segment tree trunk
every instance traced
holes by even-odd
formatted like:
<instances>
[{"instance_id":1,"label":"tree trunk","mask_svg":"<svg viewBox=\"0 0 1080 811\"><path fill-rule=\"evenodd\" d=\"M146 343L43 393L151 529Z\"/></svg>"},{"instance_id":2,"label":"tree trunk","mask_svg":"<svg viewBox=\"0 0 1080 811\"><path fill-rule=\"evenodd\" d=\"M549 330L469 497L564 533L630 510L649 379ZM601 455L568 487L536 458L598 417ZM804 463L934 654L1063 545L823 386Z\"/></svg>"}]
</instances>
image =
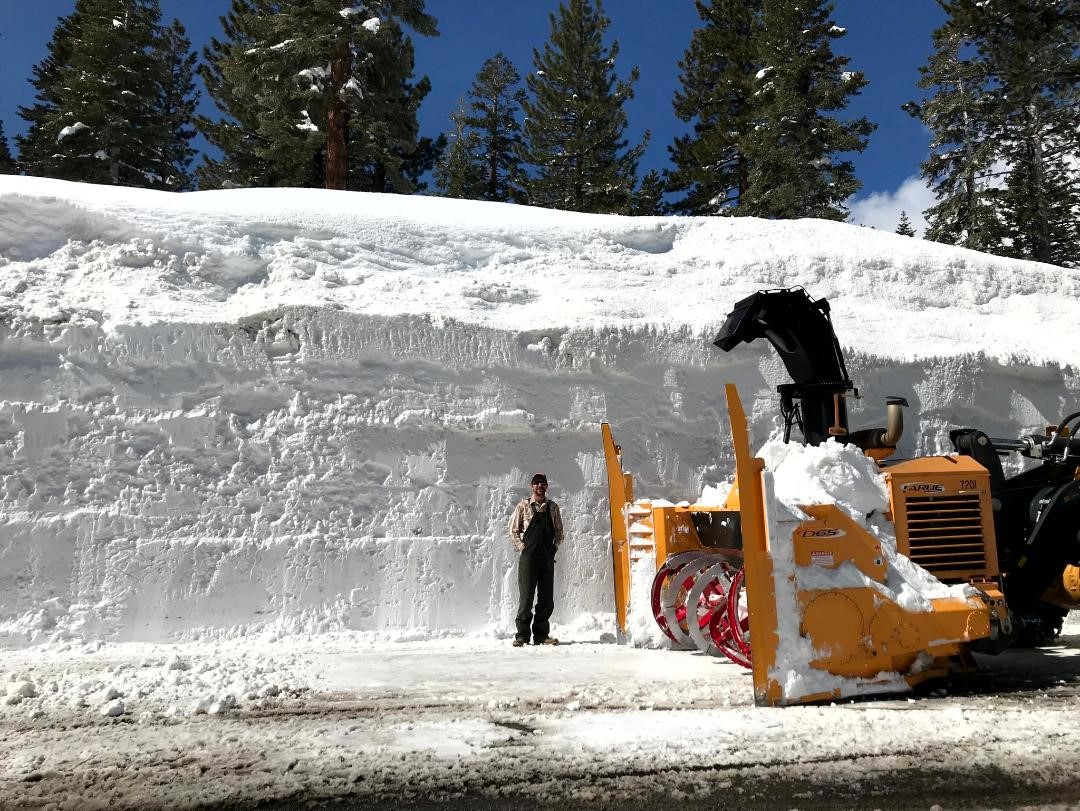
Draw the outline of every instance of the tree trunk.
<instances>
[{"instance_id":1,"label":"tree trunk","mask_svg":"<svg viewBox=\"0 0 1080 811\"><path fill-rule=\"evenodd\" d=\"M343 92L345 84L351 73L352 53L347 40L342 40L338 45L331 66L331 83L327 122L327 154L325 170L325 189L345 190L346 186L347 162L347 125L348 114Z\"/></svg>"}]
</instances>

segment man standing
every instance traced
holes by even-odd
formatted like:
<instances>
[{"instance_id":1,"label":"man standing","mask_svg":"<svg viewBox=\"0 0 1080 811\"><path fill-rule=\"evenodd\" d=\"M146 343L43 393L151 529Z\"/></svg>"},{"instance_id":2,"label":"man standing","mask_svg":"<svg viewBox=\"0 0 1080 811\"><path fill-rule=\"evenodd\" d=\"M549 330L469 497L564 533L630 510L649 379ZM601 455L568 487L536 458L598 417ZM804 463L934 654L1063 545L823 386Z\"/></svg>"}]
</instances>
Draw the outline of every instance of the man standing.
<instances>
[{"instance_id":1,"label":"man standing","mask_svg":"<svg viewBox=\"0 0 1080 811\"><path fill-rule=\"evenodd\" d=\"M559 641L549 635L549 620L554 608L553 593L555 554L563 539L563 525L558 505L546 497L548 483L545 474L536 472L531 481L532 496L517 503L509 524L509 535L520 555L518 568L519 608L516 618L516 634L513 644L516 648L525 645L530 640L530 623L533 642L537 645L557 645ZM533 611L534 593L536 597L535 615Z\"/></svg>"}]
</instances>

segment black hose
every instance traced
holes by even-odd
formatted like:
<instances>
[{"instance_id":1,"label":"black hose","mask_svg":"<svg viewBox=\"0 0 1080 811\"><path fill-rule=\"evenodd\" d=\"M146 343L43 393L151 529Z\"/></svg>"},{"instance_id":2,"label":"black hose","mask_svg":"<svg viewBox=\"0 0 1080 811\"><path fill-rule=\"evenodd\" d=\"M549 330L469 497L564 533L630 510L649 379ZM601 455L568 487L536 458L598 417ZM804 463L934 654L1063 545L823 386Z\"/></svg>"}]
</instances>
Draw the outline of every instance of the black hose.
<instances>
[{"instance_id":1,"label":"black hose","mask_svg":"<svg viewBox=\"0 0 1080 811\"><path fill-rule=\"evenodd\" d=\"M1061 435L1062 431L1064 430L1068 423L1080 416L1080 411L1076 411L1062 419L1062 420L1057 427L1056 432L1057 435Z\"/></svg>"}]
</instances>

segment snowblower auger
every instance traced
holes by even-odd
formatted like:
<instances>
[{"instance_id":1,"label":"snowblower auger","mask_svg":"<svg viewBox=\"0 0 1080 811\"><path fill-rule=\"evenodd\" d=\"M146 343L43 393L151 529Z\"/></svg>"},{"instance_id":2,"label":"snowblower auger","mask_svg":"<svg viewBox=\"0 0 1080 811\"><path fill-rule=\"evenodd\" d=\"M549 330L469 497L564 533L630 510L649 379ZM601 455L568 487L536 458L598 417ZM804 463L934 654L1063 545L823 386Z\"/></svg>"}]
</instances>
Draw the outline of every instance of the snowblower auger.
<instances>
[{"instance_id":1,"label":"snowblower auger","mask_svg":"<svg viewBox=\"0 0 1080 811\"><path fill-rule=\"evenodd\" d=\"M726 620L730 583L742 565L737 495L731 495L724 506L693 504L674 505L667 502L634 499L633 477L622 469L621 448L615 443L608 423L601 425L608 483L617 633L619 643L630 641L630 615L650 616L676 647L698 648L713 655L732 655L714 642L712 638L731 639ZM746 653L732 640L733 649L745 658Z\"/></svg>"}]
</instances>

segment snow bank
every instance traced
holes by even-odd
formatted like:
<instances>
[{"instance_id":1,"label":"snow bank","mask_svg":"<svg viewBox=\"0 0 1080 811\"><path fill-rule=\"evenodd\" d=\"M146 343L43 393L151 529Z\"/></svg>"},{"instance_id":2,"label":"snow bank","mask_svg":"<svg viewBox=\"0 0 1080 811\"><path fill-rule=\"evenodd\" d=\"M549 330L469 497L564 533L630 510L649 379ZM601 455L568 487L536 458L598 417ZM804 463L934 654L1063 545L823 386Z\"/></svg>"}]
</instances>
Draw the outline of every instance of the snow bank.
<instances>
[{"instance_id":1,"label":"snow bank","mask_svg":"<svg viewBox=\"0 0 1080 811\"><path fill-rule=\"evenodd\" d=\"M259 190L172 195L4 176L0 188L0 645L69 637L152 640L229 637L261 629L286 632L350 629L401 638L479 630L507 633L516 601L513 552L504 527L533 470L545 470L567 521L568 539L557 561L556 623L612 610L606 495L598 422L608 419L643 492L681 501L730 473L732 462L721 383L734 381L750 409L755 444L776 433L774 388L785 376L770 349L744 346L728 356L708 344L733 302L759 288L798 284L830 299L850 370L868 400L852 412L856 426L884 423L884 396L903 395L912 403L902 453L940 451L948 425L970 424L1004 437L1054 421L1080 404L1080 374L1069 364L1080 320L1077 272L1007 260L833 223L601 217L482 203L302 190Z\"/></svg>"}]
</instances>

